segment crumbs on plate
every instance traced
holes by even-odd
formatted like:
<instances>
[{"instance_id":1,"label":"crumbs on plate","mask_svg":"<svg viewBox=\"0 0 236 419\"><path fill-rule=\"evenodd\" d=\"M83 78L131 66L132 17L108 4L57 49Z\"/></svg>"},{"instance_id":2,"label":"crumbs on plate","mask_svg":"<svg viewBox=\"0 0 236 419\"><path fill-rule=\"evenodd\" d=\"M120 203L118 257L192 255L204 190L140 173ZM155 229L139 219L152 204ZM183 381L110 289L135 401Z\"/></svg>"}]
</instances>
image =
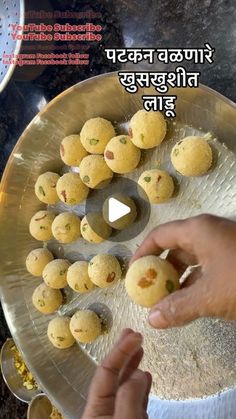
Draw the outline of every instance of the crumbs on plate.
<instances>
[{"instance_id":1,"label":"crumbs on plate","mask_svg":"<svg viewBox=\"0 0 236 419\"><path fill-rule=\"evenodd\" d=\"M53 405L52 407L52 411L50 415L50 419L65 419L64 415L63 417L62 415Z\"/></svg>"},{"instance_id":2,"label":"crumbs on plate","mask_svg":"<svg viewBox=\"0 0 236 419\"><path fill-rule=\"evenodd\" d=\"M38 386L34 378L31 373L28 369L22 358L20 353L15 345L14 344L11 348L12 353L13 351L14 360L14 364L16 368L18 373L21 377L23 382L23 386L30 390L34 389L38 389Z\"/></svg>"}]
</instances>

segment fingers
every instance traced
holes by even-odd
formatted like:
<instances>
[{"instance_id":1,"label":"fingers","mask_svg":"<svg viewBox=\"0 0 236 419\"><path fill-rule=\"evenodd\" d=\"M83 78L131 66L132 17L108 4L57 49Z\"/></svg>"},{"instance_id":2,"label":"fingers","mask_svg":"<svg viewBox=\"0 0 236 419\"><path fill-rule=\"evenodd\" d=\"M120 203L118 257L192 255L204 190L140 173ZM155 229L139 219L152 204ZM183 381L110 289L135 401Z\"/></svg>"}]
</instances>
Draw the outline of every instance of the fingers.
<instances>
[{"instance_id":1,"label":"fingers","mask_svg":"<svg viewBox=\"0 0 236 419\"><path fill-rule=\"evenodd\" d=\"M173 249L175 250L170 250L168 254L167 259L173 265L180 275L180 276L185 272L188 267L189 266L198 264L197 263L197 258L192 255L188 253L181 249Z\"/></svg>"},{"instance_id":2,"label":"fingers","mask_svg":"<svg viewBox=\"0 0 236 419\"><path fill-rule=\"evenodd\" d=\"M151 390L152 380L152 376L149 372L145 372L145 373L147 380L147 387L145 396L143 406L143 407L146 412L147 408L148 402L150 390Z\"/></svg>"},{"instance_id":3,"label":"fingers","mask_svg":"<svg viewBox=\"0 0 236 419\"><path fill-rule=\"evenodd\" d=\"M192 272L186 279L183 283L181 287L182 288L184 288L192 286L198 279L202 278L202 271L201 267L196 267Z\"/></svg>"},{"instance_id":4,"label":"fingers","mask_svg":"<svg viewBox=\"0 0 236 419\"><path fill-rule=\"evenodd\" d=\"M167 249L171 249L178 248L182 249L186 252L191 253L191 238L192 234L191 229L191 222L188 220L180 220L168 223L159 226L151 232L143 242L131 260L131 264L137 259L144 256L152 254L153 255L159 255L163 250Z\"/></svg>"},{"instance_id":5,"label":"fingers","mask_svg":"<svg viewBox=\"0 0 236 419\"><path fill-rule=\"evenodd\" d=\"M144 353L143 348L140 348L136 354L131 359L128 364L125 368L121 377L119 384L122 385L132 374L138 367L142 359ZM143 406L143 407L146 412L148 401L149 395L152 383L152 377L150 373L149 372L145 372L147 380L148 385L147 386L146 394L144 399Z\"/></svg>"},{"instance_id":6,"label":"fingers","mask_svg":"<svg viewBox=\"0 0 236 419\"><path fill-rule=\"evenodd\" d=\"M133 256L130 261L130 265L137 259L144 256L149 255L157 255L157 256L161 254L163 250L157 243L156 236L158 232L157 231L158 227L150 233L142 243Z\"/></svg>"},{"instance_id":7,"label":"fingers","mask_svg":"<svg viewBox=\"0 0 236 419\"><path fill-rule=\"evenodd\" d=\"M119 375L122 369L125 365L139 349L142 343L142 336L140 333L132 332L122 338L121 338L110 353L104 360L101 365L101 369L109 372L115 375Z\"/></svg>"},{"instance_id":8,"label":"fingers","mask_svg":"<svg viewBox=\"0 0 236 419\"><path fill-rule=\"evenodd\" d=\"M122 341L125 337L134 332L133 331L133 330L129 328L124 328L126 329L123 329L119 338L117 342L117 344Z\"/></svg>"},{"instance_id":9,"label":"fingers","mask_svg":"<svg viewBox=\"0 0 236 419\"><path fill-rule=\"evenodd\" d=\"M202 279L195 282L190 286L177 291L160 301L152 310L149 316L149 322L153 327L163 329L183 325L199 317L208 315L207 298L205 294L204 280ZM188 280L191 281L191 274Z\"/></svg>"},{"instance_id":10,"label":"fingers","mask_svg":"<svg viewBox=\"0 0 236 419\"><path fill-rule=\"evenodd\" d=\"M124 367L120 374L119 385L122 385L138 367L142 359L144 352L142 346L133 356Z\"/></svg>"},{"instance_id":11,"label":"fingers","mask_svg":"<svg viewBox=\"0 0 236 419\"><path fill-rule=\"evenodd\" d=\"M118 389L115 405L115 410L114 419L133 419L142 418L144 415L144 402L146 399L146 393L149 385L149 381L146 373L139 370L135 370L128 380Z\"/></svg>"},{"instance_id":12,"label":"fingers","mask_svg":"<svg viewBox=\"0 0 236 419\"><path fill-rule=\"evenodd\" d=\"M116 391L119 383L119 379L120 373L122 369L134 354L140 349L142 342L142 336L138 333L133 332L129 329L124 331L119 341L115 345L109 355L105 358L100 367L98 367L91 385L89 396L89 402L91 403L93 399L96 399L108 397L115 396Z\"/></svg>"}]
</instances>

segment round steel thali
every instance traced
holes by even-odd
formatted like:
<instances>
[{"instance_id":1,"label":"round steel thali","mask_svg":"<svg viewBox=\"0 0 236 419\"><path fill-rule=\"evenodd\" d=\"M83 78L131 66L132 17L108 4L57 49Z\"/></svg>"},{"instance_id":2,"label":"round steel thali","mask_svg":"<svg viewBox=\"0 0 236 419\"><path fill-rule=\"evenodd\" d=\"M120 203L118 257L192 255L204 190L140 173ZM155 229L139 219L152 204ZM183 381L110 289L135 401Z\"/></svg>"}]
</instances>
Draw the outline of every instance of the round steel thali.
<instances>
[{"instance_id":1,"label":"round steel thali","mask_svg":"<svg viewBox=\"0 0 236 419\"><path fill-rule=\"evenodd\" d=\"M118 132L126 132L128 119L142 106L142 94L154 94L151 88L132 95L125 92L120 84L116 74L107 74L87 80L72 87L53 100L34 119L24 132L13 151L3 176L0 195L1 251L1 293L4 312L13 337L40 386L50 397L57 407L69 418L78 418L83 410L89 384L97 364L110 349L123 327L131 327L143 333L145 354L143 367L151 371L154 378L153 393L150 403L150 416L161 418L231 418L236 409L235 393L236 374L234 350L236 335L236 324L210 319L201 319L185 327L169 331L154 331L147 324L147 310L135 306L126 296L122 280L107 291L97 290L85 296L76 296L68 290L66 304L59 310L60 314L72 314L78 307L83 308L95 304L104 307L111 316L113 325L107 335L100 338L92 345L81 346L77 345L68 350L60 351L53 348L47 339L46 332L48 322L52 316L42 316L32 307L31 298L33 290L41 281L29 275L25 268L25 259L29 251L41 245L29 235L28 224L31 217L42 206L34 195L34 184L39 174L47 170L62 171L63 167L59 157L59 145L62 138L69 134L78 133L86 120L92 117L101 116L113 122ZM125 264L145 236L155 225L178 218L184 218L204 212L232 217L236 209L236 141L234 137L236 129L236 109L234 104L210 89L202 86L197 89L174 89L169 93L177 95L177 119L169 122L167 138L158 149L145 152L140 165L135 172L125 176L136 182L143 169L157 167L166 169L174 176L178 192L171 202L151 208L150 220L142 232L135 238L117 244L111 240L99 245L88 245L82 239L71 245L61 246L53 241L47 245L58 256L64 256L71 260L87 259L99 252L110 252L118 256ZM175 173L170 163L169 154L174 143L184 136L212 132L211 143L215 158L213 167L207 175L200 178L184 179ZM81 216L85 213L85 205L80 205L72 209ZM52 210L59 212L66 207L57 204Z\"/></svg>"}]
</instances>

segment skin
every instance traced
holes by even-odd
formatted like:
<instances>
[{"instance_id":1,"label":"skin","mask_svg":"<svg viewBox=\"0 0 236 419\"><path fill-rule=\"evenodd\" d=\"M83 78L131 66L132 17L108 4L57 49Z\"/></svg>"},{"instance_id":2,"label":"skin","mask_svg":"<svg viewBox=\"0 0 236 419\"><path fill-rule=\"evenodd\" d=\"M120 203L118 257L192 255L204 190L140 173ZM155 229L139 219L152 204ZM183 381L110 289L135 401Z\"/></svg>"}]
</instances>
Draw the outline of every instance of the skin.
<instances>
[{"instance_id":1,"label":"skin","mask_svg":"<svg viewBox=\"0 0 236 419\"><path fill-rule=\"evenodd\" d=\"M98 367L91 384L86 407L81 419L121 419L147 419L148 417L146 412L148 399L152 380L151 375L147 372L141 371L138 367L143 356L142 341L142 335L134 332L130 329L125 329L122 333L120 338L108 356L103 360L102 364Z\"/></svg>"},{"instance_id":2,"label":"skin","mask_svg":"<svg viewBox=\"0 0 236 419\"><path fill-rule=\"evenodd\" d=\"M201 215L190 219L176 221L161 225L152 231L143 242L135 254L131 262L143 256L151 254L160 255L163 250L171 249L168 255L169 260L181 274L191 265L198 265L183 284L182 288L164 299L152 308L149 318L149 322L153 327L163 329L183 325L200 317L216 317L231 320L236 320L236 279L235 275L236 269L236 222L210 215Z\"/></svg>"},{"instance_id":3,"label":"skin","mask_svg":"<svg viewBox=\"0 0 236 419\"><path fill-rule=\"evenodd\" d=\"M164 299L152 309L148 320L154 328L165 328L183 325L199 317L208 316L219 317L229 320L236 320L236 280L235 276L236 266L236 222L222 218L208 215L202 215L184 220L180 220L164 224L153 230L143 242L130 262L150 254L160 255L164 250L169 249L168 259L181 274L191 265L198 265L194 272L190 274L184 283L182 288ZM149 373L142 372L138 367L143 355L142 344L142 337L139 333L135 333L129 329L125 329L112 351L104 360L93 378L86 407L82 419L100 418L105 419L147 419L147 403L151 385L151 377Z\"/></svg>"}]
</instances>

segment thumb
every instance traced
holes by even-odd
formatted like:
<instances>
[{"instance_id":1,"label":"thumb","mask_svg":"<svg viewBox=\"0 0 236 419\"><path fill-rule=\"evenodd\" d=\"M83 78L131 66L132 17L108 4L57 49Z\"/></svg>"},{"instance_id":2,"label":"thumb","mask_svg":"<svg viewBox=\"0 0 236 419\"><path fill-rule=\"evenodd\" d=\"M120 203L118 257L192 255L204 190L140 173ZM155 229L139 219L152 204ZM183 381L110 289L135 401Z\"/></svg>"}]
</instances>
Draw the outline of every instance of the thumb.
<instances>
[{"instance_id":1,"label":"thumb","mask_svg":"<svg viewBox=\"0 0 236 419\"><path fill-rule=\"evenodd\" d=\"M155 328L165 329L171 327L183 325L199 317L201 317L207 314L207 299L203 289L204 280L199 280L188 287L180 289L162 300L157 305L153 307L151 312L149 316L149 323Z\"/></svg>"},{"instance_id":2,"label":"thumb","mask_svg":"<svg viewBox=\"0 0 236 419\"><path fill-rule=\"evenodd\" d=\"M140 370L135 370L128 380L119 388L116 398L114 419L136 419L144 417L144 403L148 386L148 379L146 374Z\"/></svg>"}]
</instances>

